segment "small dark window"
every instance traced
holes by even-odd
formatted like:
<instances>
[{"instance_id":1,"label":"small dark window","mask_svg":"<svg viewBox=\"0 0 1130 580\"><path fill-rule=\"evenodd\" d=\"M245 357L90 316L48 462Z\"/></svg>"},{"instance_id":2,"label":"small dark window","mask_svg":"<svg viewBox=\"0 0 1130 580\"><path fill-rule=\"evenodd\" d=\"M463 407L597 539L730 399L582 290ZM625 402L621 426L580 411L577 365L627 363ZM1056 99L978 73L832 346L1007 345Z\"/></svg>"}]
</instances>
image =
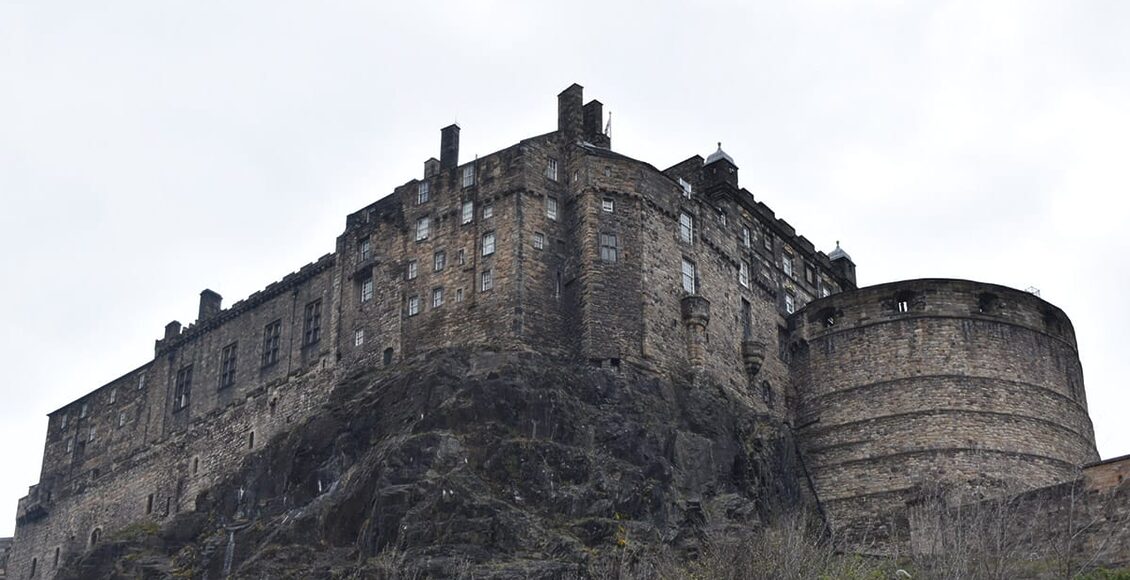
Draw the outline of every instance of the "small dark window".
<instances>
[{"instance_id":1,"label":"small dark window","mask_svg":"<svg viewBox=\"0 0 1130 580\"><path fill-rule=\"evenodd\" d=\"M145 514L151 514L153 510L154 500L154 494L149 494L147 498L146 510Z\"/></svg>"},{"instance_id":2,"label":"small dark window","mask_svg":"<svg viewBox=\"0 0 1130 580\"><path fill-rule=\"evenodd\" d=\"M392 363L393 355L393 350L390 346L383 351L383 363L386 367Z\"/></svg>"},{"instance_id":3,"label":"small dark window","mask_svg":"<svg viewBox=\"0 0 1130 580\"><path fill-rule=\"evenodd\" d=\"M771 408L773 404L773 392L769 381L762 381L761 385L761 396L764 402Z\"/></svg>"},{"instance_id":4,"label":"small dark window","mask_svg":"<svg viewBox=\"0 0 1130 580\"><path fill-rule=\"evenodd\" d=\"M999 304L999 299L995 294L989 293L983 293L978 296L978 312L982 314L989 314L994 313L998 310Z\"/></svg>"},{"instance_id":5,"label":"small dark window","mask_svg":"<svg viewBox=\"0 0 1130 580\"><path fill-rule=\"evenodd\" d=\"M90 538L90 544L92 547L98 543L101 537L101 532L102 534L101 528L95 528L92 532Z\"/></svg>"},{"instance_id":6,"label":"small dark window","mask_svg":"<svg viewBox=\"0 0 1130 580\"><path fill-rule=\"evenodd\" d=\"M53 567L53 568L57 568L59 563L60 557L60 548L56 547L54 552Z\"/></svg>"},{"instance_id":7,"label":"small dark window","mask_svg":"<svg viewBox=\"0 0 1130 580\"><path fill-rule=\"evenodd\" d=\"M183 409L188 407L190 401L193 369L191 364L180 369L177 373L175 385L174 407L174 411Z\"/></svg>"},{"instance_id":8,"label":"small dark window","mask_svg":"<svg viewBox=\"0 0 1130 580\"><path fill-rule=\"evenodd\" d=\"M741 321L743 333L743 338L751 338L752 334L752 316L751 305L749 301L743 298L741 300Z\"/></svg>"},{"instance_id":9,"label":"small dark window","mask_svg":"<svg viewBox=\"0 0 1130 580\"><path fill-rule=\"evenodd\" d=\"M31 562L29 577L33 577L36 575L37 563L37 558L33 558Z\"/></svg>"},{"instance_id":10,"label":"small dark window","mask_svg":"<svg viewBox=\"0 0 1130 580\"><path fill-rule=\"evenodd\" d=\"M248 449L254 449L255 435L253 431L249 433L248 440Z\"/></svg>"},{"instance_id":11,"label":"small dark window","mask_svg":"<svg viewBox=\"0 0 1130 580\"><path fill-rule=\"evenodd\" d=\"M199 469L199 458L193 458L193 467L192 471L194 475L198 473Z\"/></svg>"},{"instance_id":12,"label":"small dark window","mask_svg":"<svg viewBox=\"0 0 1130 580\"><path fill-rule=\"evenodd\" d=\"M304 335L303 344L307 346L317 343L320 339L321 310L322 304L322 300L318 299L307 304L305 308L304 325Z\"/></svg>"},{"instance_id":13,"label":"small dark window","mask_svg":"<svg viewBox=\"0 0 1130 580\"><path fill-rule=\"evenodd\" d=\"M268 324L264 327L262 360L262 366L266 367L277 363L279 359L279 351L281 339L281 320L277 320Z\"/></svg>"},{"instance_id":14,"label":"small dark window","mask_svg":"<svg viewBox=\"0 0 1130 580\"><path fill-rule=\"evenodd\" d=\"M913 292L908 291L898 292L895 298L895 311L899 313L909 313L915 296Z\"/></svg>"},{"instance_id":15,"label":"small dark window","mask_svg":"<svg viewBox=\"0 0 1130 580\"><path fill-rule=\"evenodd\" d=\"M221 352L221 366L220 383L219 387L221 390L230 387L234 385L237 360L237 343L231 343L223 348Z\"/></svg>"}]
</instances>

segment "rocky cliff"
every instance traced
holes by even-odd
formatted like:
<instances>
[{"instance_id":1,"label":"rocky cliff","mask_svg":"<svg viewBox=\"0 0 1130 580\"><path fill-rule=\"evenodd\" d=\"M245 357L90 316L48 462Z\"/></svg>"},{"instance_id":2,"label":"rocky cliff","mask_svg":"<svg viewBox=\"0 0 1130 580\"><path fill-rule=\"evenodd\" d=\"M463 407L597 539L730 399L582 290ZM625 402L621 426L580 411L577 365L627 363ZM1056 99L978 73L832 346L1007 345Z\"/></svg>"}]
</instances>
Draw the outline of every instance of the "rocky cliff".
<instances>
[{"instance_id":1,"label":"rocky cliff","mask_svg":"<svg viewBox=\"0 0 1130 580\"><path fill-rule=\"evenodd\" d=\"M674 554L693 554L705 533L759 526L773 512L806 503L792 436L779 422L700 376L671 382L629 369L609 370L565 363L530 353L441 351L390 369L375 369L342 380L323 412L249 456L239 471L196 499L195 511L179 514L161 528L134 527L117 534L63 569L63 578L155 577L232 578L287 578L370 577L411 570L411 577L539 578L585 577L600 561L646 545Z\"/></svg>"}]
</instances>

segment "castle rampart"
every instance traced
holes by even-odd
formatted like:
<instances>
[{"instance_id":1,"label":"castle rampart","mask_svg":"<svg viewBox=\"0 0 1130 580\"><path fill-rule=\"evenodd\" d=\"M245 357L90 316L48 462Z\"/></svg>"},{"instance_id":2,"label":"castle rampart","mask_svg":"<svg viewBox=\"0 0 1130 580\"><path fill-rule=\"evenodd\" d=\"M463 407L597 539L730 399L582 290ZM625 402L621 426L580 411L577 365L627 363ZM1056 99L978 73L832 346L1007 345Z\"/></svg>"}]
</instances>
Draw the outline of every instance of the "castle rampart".
<instances>
[{"instance_id":1,"label":"castle rampart","mask_svg":"<svg viewBox=\"0 0 1130 580\"><path fill-rule=\"evenodd\" d=\"M1082 377L1072 329L1063 312L1034 295L994 285L957 280L916 280L869 287L815 301L793 319L793 377L799 396L796 421L818 496L837 529L874 532L872 524L880 513L901 508L918 487L926 483L954 485L966 497L983 497L1046 485L1074 477L1079 466L1098 459L1082 389Z\"/></svg>"}]
</instances>

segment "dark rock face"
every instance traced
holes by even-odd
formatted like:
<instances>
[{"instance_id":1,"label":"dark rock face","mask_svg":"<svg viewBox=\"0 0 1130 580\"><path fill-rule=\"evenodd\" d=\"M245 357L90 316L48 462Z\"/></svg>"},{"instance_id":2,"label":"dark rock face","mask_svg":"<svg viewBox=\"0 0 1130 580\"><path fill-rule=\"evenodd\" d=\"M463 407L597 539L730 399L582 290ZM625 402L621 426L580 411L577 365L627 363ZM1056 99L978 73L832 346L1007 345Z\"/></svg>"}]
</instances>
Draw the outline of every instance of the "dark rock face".
<instances>
[{"instance_id":1,"label":"dark rock face","mask_svg":"<svg viewBox=\"0 0 1130 580\"><path fill-rule=\"evenodd\" d=\"M571 365L529 353L441 351L388 372L375 371L342 381L324 412L251 455L237 474L196 499L196 512L179 516L156 533L140 531L110 540L65 569L62 577L83 578L190 576L195 577L379 577L393 570L411 570L420 577L547 578L582 576L593 558L633 545L693 553L706 530L758 526L772 511L796 508L807 496L796 481L795 446L787 430L770 417L759 414L702 377L674 383L625 369L619 372Z\"/></svg>"}]
</instances>

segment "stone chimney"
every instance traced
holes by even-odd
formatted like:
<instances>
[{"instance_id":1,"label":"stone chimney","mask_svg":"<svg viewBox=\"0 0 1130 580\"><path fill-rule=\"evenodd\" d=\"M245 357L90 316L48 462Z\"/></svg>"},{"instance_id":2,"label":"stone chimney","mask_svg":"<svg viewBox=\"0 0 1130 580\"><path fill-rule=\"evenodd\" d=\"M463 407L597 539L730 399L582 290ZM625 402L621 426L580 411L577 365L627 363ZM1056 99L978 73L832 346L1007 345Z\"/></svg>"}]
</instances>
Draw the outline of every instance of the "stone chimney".
<instances>
[{"instance_id":1,"label":"stone chimney","mask_svg":"<svg viewBox=\"0 0 1130 580\"><path fill-rule=\"evenodd\" d=\"M440 169L453 169L458 165L459 149L459 137L460 129L458 125L453 124L441 129L441 136Z\"/></svg>"},{"instance_id":2,"label":"stone chimney","mask_svg":"<svg viewBox=\"0 0 1130 580\"><path fill-rule=\"evenodd\" d=\"M592 100L583 107L583 136L585 141L602 148L610 148L610 138L604 133L602 124L603 120L603 116L602 103L596 100Z\"/></svg>"},{"instance_id":3,"label":"stone chimney","mask_svg":"<svg viewBox=\"0 0 1130 580\"><path fill-rule=\"evenodd\" d=\"M426 179L431 177L439 173L440 163L438 160L433 157L424 162L424 178Z\"/></svg>"},{"instance_id":4,"label":"stone chimney","mask_svg":"<svg viewBox=\"0 0 1130 580\"><path fill-rule=\"evenodd\" d=\"M165 327L164 340L168 340L177 336L181 333L181 323L175 320L168 323Z\"/></svg>"},{"instance_id":5,"label":"stone chimney","mask_svg":"<svg viewBox=\"0 0 1130 580\"><path fill-rule=\"evenodd\" d=\"M197 323L203 322L219 314L221 310L222 299L221 295L209 289L205 289L200 294Z\"/></svg>"},{"instance_id":6,"label":"stone chimney","mask_svg":"<svg viewBox=\"0 0 1130 580\"><path fill-rule=\"evenodd\" d=\"M584 115L583 110L583 87L575 83L558 95L558 131L570 142L574 141L582 136Z\"/></svg>"}]
</instances>

